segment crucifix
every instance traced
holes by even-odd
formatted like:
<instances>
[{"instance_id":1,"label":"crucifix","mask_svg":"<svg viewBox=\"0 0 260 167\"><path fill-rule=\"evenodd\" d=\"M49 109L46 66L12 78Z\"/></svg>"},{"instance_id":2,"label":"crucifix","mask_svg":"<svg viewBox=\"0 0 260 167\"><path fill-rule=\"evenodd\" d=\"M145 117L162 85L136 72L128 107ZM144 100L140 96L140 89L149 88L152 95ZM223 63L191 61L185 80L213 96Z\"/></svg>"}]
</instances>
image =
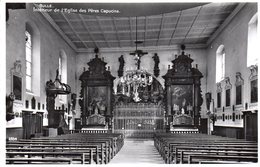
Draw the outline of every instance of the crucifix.
<instances>
[{"instance_id":1,"label":"crucifix","mask_svg":"<svg viewBox=\"0 0 260 167\"><path fill-rule=\"evenodd\" d=\"M138 41L137 38L137 16L136 19L136 38L135 45L136 43L136 48L135 52L130 53L130 55L133 55L134 56L134 60L136 61L137 70L138 70L140 69L141 57L146 54L149 54L146 52L141 51L143 50L138 50L137 47L137 45L143 43L143 41Z\"/></svg>"}]
</instances>

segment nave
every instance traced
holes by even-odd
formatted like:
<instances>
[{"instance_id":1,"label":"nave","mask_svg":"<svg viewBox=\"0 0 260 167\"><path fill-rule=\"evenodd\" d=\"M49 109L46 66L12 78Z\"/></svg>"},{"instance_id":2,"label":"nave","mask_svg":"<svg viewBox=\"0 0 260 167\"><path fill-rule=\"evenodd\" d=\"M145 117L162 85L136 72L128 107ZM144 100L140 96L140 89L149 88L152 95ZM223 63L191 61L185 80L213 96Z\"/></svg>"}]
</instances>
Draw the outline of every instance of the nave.
<instances>
[{"instance_id":1,"label":"nave","mask_svg":"<svg viewBox=\"0 0 260 167\"><path fill-rule=\"evenodd\" d=\"M122 5L115 2L113 8L123 13L104 15L73 12L64 13L58 10L63 8L94 9L96 3L46 3L45 5L37 3L6 3L6 47L5 86L6 106L2 111L6 111L6 150L4 164L144 164L157 164L242 163L258 163L258 49L257 45L258 3L189 3L173 3L158 3L126 4L123 8L129 9L130 15L123 12ZM103 9L108 9L110 4L100 4ZM145 12L142 17L139 12Z\"/></svg>"}]
</instances>

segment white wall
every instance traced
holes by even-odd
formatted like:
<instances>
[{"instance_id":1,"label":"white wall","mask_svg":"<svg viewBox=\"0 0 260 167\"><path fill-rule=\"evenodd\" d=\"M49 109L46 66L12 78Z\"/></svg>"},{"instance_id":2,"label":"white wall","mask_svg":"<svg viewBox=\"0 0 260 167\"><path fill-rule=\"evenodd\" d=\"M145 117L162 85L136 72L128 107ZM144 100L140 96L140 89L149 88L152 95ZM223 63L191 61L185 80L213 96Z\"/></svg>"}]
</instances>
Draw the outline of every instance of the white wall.
<instances>
[{"instance_id":1,"label":"white wall","mask_svg":"<svg viewBox=\"0 0 260 167\"><path fill-rule=\"evenodd\" d=\"M46 98L45 87L46 81L50 80L50 79L54 80L56 75L56 70L58 67L58 59L60 50L64 50L67 56L67 83L72 87L72 92L76 92L75 75L76 57L76 53L72 49L58 34L43 17L40 13L32 11L32 6L27 4L27 9L9 10L9 19L6 23L6 95L9 95L11 91L11 76L10 71L13 65L16 60L20 60L22 62L23 86L22 92L23 94L22 101L14 104L14 112L19 112L19 113L23 110L31 110L31 108L25 109L25 100L29 100L31 103L31 98L35 96L36 102L36 109L39 101L41 104L41 109L39 110L37 109L31 111L40 111L46 113ZM40 62L39 67L40 71L40 75L36 76L36 80L40 81L37 86L39 93L31 94L25 93L25 26L26 22L32 23L36 25L39 31L40 35L40 49L36 51L40 53ZM7 128L16 127L22 127L22 117L18 117L6 123ZM44 118L44 126L48 124L47 118ZM56 106L60 106L59 102L57 100ZM44 104L44 109L42 109L42 104ZM70 98L70 94L68 97Z\"/></svg>"},{"instance_id":2,"label":"white wall","mask_svg":"<svg viewBox=\"0 0 260 167\"><path fill-rule=\"evenodd\" d=\"M248 27L248 23L253 15L257 12L257 3L247 3L241 10L233 19L222 32L218 35L216 39L212 41L212 42L207 50L207 92L212 92L212 97L215 103L216 108L217 99L216 90L217 90L216 81L216 52L218 47L222 44L225 46L226 59L225 72L225 76L230 78L230 81L232 85L231 94L231 107L225 109L225 115L232 115L232 105L235 105L235 92L236 72L240 72L244 81L242 96L243 96L242 101L243 106L239 107L237 105L235 113L237 115L242 115L241 111L245 109L245 102L249 103L250 96L249 82L250 70L247 66L247 41ZM243 125L242 119L233 122L232 119L224 122L222 120L218 120L215 125L219 126L242 127ZM225 84L222 80L222 106L225 106ZM221 109L217 109L217 114L222 116L223 112L221 106Z\"/></svg>"}]
</instances>

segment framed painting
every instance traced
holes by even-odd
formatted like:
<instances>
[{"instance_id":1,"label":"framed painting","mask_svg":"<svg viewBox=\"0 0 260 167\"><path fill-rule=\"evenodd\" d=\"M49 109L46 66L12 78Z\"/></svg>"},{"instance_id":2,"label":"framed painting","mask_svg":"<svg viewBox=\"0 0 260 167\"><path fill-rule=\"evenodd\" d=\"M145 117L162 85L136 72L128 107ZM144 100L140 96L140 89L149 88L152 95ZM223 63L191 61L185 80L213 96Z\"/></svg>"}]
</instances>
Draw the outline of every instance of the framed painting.
<instances>
[{"instance_id":1,"label":"framed painting","mask_svg":"<svg viewBox=\"0 0 260 167\"><path fill-rule=\"evenodd\" d=\"M16 62L15 60L14 66L11 70L11 91L13 92L14 96L14 100L16 101L20 101L24 100L22 98L23 94L22 90L23 86L22 84L23 82L21 70L21 61L17 60Z\"/></svg>"},{"instance_id":2,"label":"framed painting","mask_svg":"<svg viewBox=\"0 0 260 167\"><path fill-rule=\"evenodd\" d=\"M250 101L251 103L255 103L258 102L258 81L256 78L254 81L253 79L250 83L251 90L250 91Z\"/></svg>"},{"instance_id":3,"label":"framed painting","mask_svg":"<svg viewBox=\"0 0 260 167\"><path fill-rule=\"evenodd\" d=\"M221 108L221 92L218 92L217 95L217 108Z\"/></svg>"},{"instance_id":4,"label":"framed painting","mask_svg":"<svg viewBox=\"0 0 260 167\"><path fill-rule=\"evenodd\" d=\"M95 86L91 86L89 87L88 88L88 111L90 115L95 113L96 111L99 114L103 115L106 113L104 113L107 106L107 95L108 97L107 90L108 88L105 86L99 86L93 87Z\"/></svg>"},{"instance_id":5,"label":"framed painting","mask_svg":"<svg viewBox=\"0 0 260 167\"><path fill-rule=\"evenodd\" d=\"M226 92L226 107L230 107L230 98L231 94L230 93L230 89L227 89Z\"/></svg>"},{"instance_id":6,"label":"framed painting","mask_svg":"<svg viewBox=\"0 0 260 167\"><path fill-rule=\"evenodd\" d=\"M185 114L188 114L189 106L193 106L193 85L172 85L172 98L171 96L172 102L172 106L174 106L174 111L180 112L184 111Z\"/></svg>"},{"instance_id":7,"label":"framed painting","mask_svg":"<svg viewBox=\"0 0 260 167\"><path fill-rule=\"evenodd\" d=\"M242 104L242 85L238 85L237 87L236 85L236 105L238 105Z\"/></svg>"}]
</instances>

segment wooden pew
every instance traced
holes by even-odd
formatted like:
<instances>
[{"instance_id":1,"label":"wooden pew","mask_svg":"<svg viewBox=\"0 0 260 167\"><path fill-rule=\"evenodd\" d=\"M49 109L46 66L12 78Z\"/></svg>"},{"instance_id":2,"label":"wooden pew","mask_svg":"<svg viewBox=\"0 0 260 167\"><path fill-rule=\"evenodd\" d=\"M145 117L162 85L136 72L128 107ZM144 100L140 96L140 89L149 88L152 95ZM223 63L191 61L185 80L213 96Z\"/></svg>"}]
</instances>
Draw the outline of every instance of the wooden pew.
<instances>
[{"instance_id":1,"label":"wooden pew","mask_svg":"<svg viewBox=\"0 0 260 167\"><path fill-rule=\"evenodd\" d=\"M242 161L251 162L256 162L258 161L258 157L252 156L243 156L235 155L237 156L231 155L207 155L203 154L205 155L188 155L188 164L195 163L197 163L193 160L197 159L201 159L214 160L218 160L220 159L226 161L234 161L234 160L238 162Z\"/></svg>"},{"instance_id":2,"label":"wooden pew","mask_svg":"<svg viewBox=\"0 0 260 167\"><path fill-rule=\"evenodd\" d=\"M257 157L258 153L257 151L253 152L247 151L234 151L218 150L194 150L196 151L192 150L182 150L180 154L180 164L181 164L185 163L184 158L186 157L187 159L189 155L218 155L237 156L248 156ZM175 163L177 163L177 159L176 158Z\"/></svg>"},{"instance_id":3,"label":"wooden pew","mask_svg":"<svg viewBox=\"0 0 260 167\"><path fill-rule=\"evenodd\" d=\"M215 152L218 150L224 149L231 151L237 151L243 149L243 151L253 151L257 152L257 143L255 142L242 140L240 139L236 139L218 136L211 136L203 134L169 134L166 133L162 134L156 134L154 138L154 146L156 147L160 154L162 156L166 163L169 163L176 159L178 163L178 159L179 155L177 150L177 152L175 151L175 147L186 147L193 147L191 146L201 147L205 149L209 149L212 148Z\"/></svg>"},{"instance_id":4,"label":"wooden pew","mask_svg":"<svg viewBox=\"0 0 260 167\"><path fill-rule=\"evenodd\" d=\"M71 158L71 161L80 161L81 164L92 164L93 162L93 150L90 149L89 152L83 151L78 151L70 152L72 151L66 152L62 151L62 152L53 151L47 152L31 152L33 151L26 152L22 151L16 152L6 152L6 156L9 158L25 157L28 158L35 158L38 156L39 156L43 158L48 158L53 157L60 158L61 156L63 157L67 157Z\"/></svg>"},{"instance_id":5,"label":"wooden pew","mask_svg":"<svg viewBox=\"0 0 260 167\"><path fill-rule=\"evenodd\" d=\"M73 161L69 158L6 158L6 164L13 164L19 162L27 163L29 164L38 162L39 165L39 163L42 164L58 163L63 163L65 162L69 164L71 164L71 161Z\"/></svg>"},{"instance_id":6,"label":"wooden pew","mask_svg":"<svg viewBox=\"0 0 260 167\"><path fill-rule=\"evenodd\" d=\"M105 162L104 157L105 156L100 156L99 151L99 145L95 145L79 144L73 144L73 143L66 145L66 143L62 144L47 144L49 143L41 144L26 144L23 142L22 144L16 143L10 143L6 144L6 149L8 152L13 151L20 151L24 152L33 151L39 151L43 152L44 151L51 152L55 152L59 151L63 152L68 151L75 151L80 150L78 151L83 151L87 152L92 151L93 157L94 157L94 161L98 164L101 163L101 164ZM102 148L101 149L101 155L103 155L104 154Z\"/></svg>"},{"instance_id":7,"label":"wooden pew","mask_svg":"<svg viewBox=\"0 0 260 167\"><path fill-rule=\"evenodd\" d=\"M69 156L66 151L82 151L86 152L89 148L87 147L98 146L97 150L93 152L93 157L97 157L95 159L96 163L108 163L113 156L121 149L124 143L124 139L122 134L79 134L75 135L76 134L64 135L53 137L48 137L29 139L22 139L18 141L14 142L7 142L6 146L7 152L14 152L9 154L15 155L14 151L24 152L18 154L22 155L26 155L26 151L33 152L35 153L28 153L31 155L39 154L36 152L45 152L40 156L44 157L47 155L53 155L52 153L57 151L64 152L63 154ZM58 153L54 153L55 155L60 156ZM79 153L74 153L78 156Z\"/></svg>"}]
</instances>

